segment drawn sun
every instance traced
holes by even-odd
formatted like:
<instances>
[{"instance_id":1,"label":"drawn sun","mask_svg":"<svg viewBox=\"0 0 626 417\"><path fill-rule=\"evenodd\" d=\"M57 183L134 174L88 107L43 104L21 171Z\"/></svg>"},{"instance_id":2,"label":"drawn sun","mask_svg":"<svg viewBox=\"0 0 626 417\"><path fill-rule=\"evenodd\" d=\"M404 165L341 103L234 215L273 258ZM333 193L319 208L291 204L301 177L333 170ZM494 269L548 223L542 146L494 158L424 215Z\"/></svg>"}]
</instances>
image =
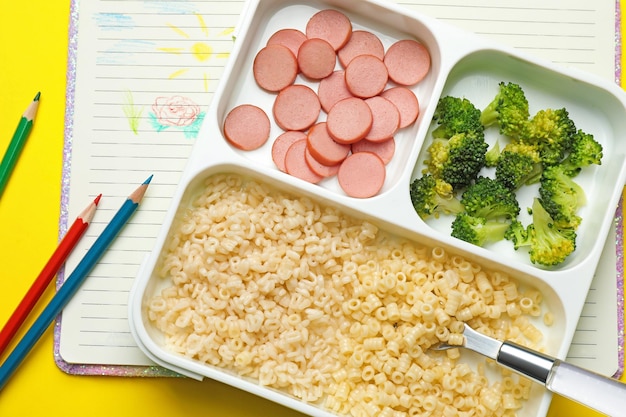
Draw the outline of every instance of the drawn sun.
<instances>
[{"instance_id":1,"label":"drawn sun","mask_svg":"<svg viewBox=\"0 0 626 417\"><path fill-rule=\"evenodd\" d=\"M209 43L210 39L210 35L209 28L201 15L194 13L197 19L199 28L207 41L194 41L190 47L164 47L158 48L160 51L176 55L191 55L196 62L203 63L212 58L227 58L230 52L222 52L215 54L212 47ZM206 67L202 65L202 79L204 87L204 91L209 92L210 74L206 71ZM178 78L189 72L193 66L182 67L169 75L170 79ZM180 28L172 24L167 24L171 29L185 39L192 40L192 37L186 32ZM217 38L231 35L234 29L228 28L217 34Z\"/></svg>"}]
</instances>

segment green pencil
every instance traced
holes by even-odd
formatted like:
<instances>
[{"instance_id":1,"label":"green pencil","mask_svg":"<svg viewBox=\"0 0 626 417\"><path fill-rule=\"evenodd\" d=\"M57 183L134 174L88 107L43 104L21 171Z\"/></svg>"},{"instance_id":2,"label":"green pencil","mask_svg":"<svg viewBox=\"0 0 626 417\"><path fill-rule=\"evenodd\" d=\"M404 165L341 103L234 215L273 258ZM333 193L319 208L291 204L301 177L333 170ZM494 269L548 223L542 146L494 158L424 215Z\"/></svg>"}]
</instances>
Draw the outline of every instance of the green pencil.
<instances>
[{"instance_id":1,"label":"green pencil","mask_svg":"<svg viewBox=\"0 0 626 417\"><path fill-rule=\"evenodd\" d=\"M0 163L0 197L1 197L11 174L16 164L20 154L25 144L29 134L32 128L39 104L40 92L35 97L23 114L1 162Z\"/></svg>"}]
</instances>

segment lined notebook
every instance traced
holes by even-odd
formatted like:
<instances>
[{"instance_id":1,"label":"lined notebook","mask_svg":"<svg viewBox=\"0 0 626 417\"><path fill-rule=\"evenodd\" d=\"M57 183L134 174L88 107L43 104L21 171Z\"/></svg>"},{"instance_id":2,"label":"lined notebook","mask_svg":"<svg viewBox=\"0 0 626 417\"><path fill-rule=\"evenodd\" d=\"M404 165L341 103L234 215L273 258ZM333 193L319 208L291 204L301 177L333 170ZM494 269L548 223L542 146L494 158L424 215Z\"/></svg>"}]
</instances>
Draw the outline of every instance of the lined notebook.
<instances>
[{"instance_id":1,"label":"lined notebook","mask_svg":"<svg viewBox=\"0 0 626 417\"><path fill-rule=\"evenodd\" d=\"M55 360L67 373L109 375L159 375L167 372L149 362L135 344L129 330L127 315L128 294L140 263L153 244L233 44L232 35L244 5L244 1L72 0L71 15L61 226L63 235L70 219L83 208L88 197L103 194L98 210L89 230L65 266L71 271L136 184L152 173L155 177L138 211L55 323ZM440 1L398 1L402 5L563 65L574 66L612 80L619 79L616 71L619 54L619 6L611 1L554 0L548 3L537 0L514 0L495 6L489 0ZM622 309L621 256L621 224L616 220L575 337L569 360L608 375L621 373Z\"/></svg>"}]
</instances>

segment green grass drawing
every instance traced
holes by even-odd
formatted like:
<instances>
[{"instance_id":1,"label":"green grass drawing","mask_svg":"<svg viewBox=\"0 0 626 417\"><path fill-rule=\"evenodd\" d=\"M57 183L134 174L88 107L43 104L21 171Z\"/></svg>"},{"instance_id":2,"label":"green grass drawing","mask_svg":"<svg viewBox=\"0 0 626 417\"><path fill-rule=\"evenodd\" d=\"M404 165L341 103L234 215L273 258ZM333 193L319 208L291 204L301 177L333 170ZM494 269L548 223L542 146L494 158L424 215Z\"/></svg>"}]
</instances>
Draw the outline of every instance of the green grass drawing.
<instances>
[{"instance_id":1,"label":"green grass drawing","mask_svg":"<svg viewBox=\"0 0 626 417\"><path fill-rule=\"evenodd\" d=\"M133 96L131 91L127 91L125 98L123 107L123 111L127 119L130 128L135 135L139 134L138 133L139 124L141 120L141 116L144 109L135 105Z\"/></svg>"}]
</instances>

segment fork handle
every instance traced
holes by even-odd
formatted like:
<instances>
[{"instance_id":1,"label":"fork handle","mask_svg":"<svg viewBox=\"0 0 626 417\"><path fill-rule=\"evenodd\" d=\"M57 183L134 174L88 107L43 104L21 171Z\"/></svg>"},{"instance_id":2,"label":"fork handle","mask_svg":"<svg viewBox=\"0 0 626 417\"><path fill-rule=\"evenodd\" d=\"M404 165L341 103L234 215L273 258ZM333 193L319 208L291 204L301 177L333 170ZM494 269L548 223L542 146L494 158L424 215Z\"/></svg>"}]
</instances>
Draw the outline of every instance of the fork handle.
<instances>
[{"instance_id":1,"label":"fork handle","mask_svg":"<svg viewBox=\"0 0 626 417\"><path fill-rule=\"evenodd\" d=\"M624 416L626 409L626 385L616 380L582 368L516 344L511 342L503 342L497 357L497 362L534 380L546 386L549 390L607 415L612 416Z\"/></svg>"}]
</instances>

